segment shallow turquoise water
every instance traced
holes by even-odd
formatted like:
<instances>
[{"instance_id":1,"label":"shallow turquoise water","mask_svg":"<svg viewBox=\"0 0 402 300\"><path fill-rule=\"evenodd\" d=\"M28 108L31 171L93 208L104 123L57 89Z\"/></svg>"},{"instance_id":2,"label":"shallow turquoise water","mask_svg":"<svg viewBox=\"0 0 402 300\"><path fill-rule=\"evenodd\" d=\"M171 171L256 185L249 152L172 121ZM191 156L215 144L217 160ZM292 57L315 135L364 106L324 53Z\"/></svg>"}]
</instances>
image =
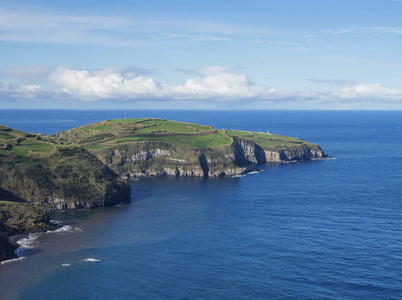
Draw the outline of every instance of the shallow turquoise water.
<instances>
[{"instance_id":1,"label":"shallow turquoise water","mask_svg":"<svg viewBox=\"0 0 402 300\"><path fill-rule=\"evenodd\" d=\"M320 144L333 160L259 166L264 172L239 178L204 179L196 178L161 178L145 179L131 182L133 200L131 204L103 209L53 214L53 218L71 226L71 231L48 234L38 237L36 248L26 252L29 256L21 262L9 263L0 268L0 295L12 299L305 299L397 299L402 297L402 174L402 112L339 112L283 111L255 112L197 112L159 111L153 112L138 112L139 116L153 116L212 125L218 128L264 131L298 137ZM0 112L0 122L18 129L52 133L90 122L119 116L120 112L93 112L89 118L86 112L55 112L46 124L48 112L39 111L18 113L20 120L12 117L16 111ZM59 114L64 121L57 122Z\"/></svg>"}]
</instances>

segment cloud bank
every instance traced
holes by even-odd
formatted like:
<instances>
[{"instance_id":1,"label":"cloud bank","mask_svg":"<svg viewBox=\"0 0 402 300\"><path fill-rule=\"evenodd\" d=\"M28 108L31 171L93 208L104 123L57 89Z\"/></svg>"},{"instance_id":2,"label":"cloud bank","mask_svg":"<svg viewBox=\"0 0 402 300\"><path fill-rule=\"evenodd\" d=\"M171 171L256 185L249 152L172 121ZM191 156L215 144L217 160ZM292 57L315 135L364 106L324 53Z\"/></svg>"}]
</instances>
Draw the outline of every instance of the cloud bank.
<instances>
[{"instance_id":1,"label":"cloud bank","mask_svg":"<svg viewBox=\"0 0 402 300\"><path fill-rule=\"evenodd\" d=\"M321 80L307 79L313 82L320 83L332 83L339 84L337 88L327 92L304 91L294 92L285 91L265 85L253 83L246 74L236 72L236 68L220 66L210 66L205 68L187 71L189 78L179 85L171 85L160 83L154 78L140 74L148 71L130 66L115 66L94 71L82 70L72 67L54 67L32 66L26 67L7 68L0 70L0 91L1 99L9 101L13 99L73 99L85 102L104 101L113 101L117 103L127 101L197 101L201 102L212 101L219 103L240 103L246 100L254 103L269 102L273 103L278 102L319 103L340 103L372 101L402 104L402 90L384 87L379 84L356 84L350 80ZM12 79L13 83L5 80Z\"/></svg>"}]
</instances>

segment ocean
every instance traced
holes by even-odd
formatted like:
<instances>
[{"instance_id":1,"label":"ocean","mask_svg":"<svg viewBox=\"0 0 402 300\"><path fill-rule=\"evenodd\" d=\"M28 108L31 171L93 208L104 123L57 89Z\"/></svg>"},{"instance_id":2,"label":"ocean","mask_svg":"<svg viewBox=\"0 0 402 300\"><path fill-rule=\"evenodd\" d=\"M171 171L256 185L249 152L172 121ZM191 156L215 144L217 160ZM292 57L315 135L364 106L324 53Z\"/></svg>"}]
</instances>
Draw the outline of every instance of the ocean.
<instances>
[{"instance_id":1,"label":"ocean","mask_svg":"<svg viewBox=\"0 0 402 300\"><path fill-rule=\"evenodd\" d=\"M132 203L108 208L52 213L51 218L66 226L58 232L39 235L25 242L26 249L19 252L26 258L0 265L0 299L296 299L402 299L402 111L161 111L131 111L131 117L153 117L205 124L218 128L260 131L296 137L319 144L332 159L291 163L259 165L262 172L237 178L148 178L130 182L132 189ZM0 123L20 130L50 134L105 119L123 118L123 111L1 110Z\"/></svg>"}]
</instances>

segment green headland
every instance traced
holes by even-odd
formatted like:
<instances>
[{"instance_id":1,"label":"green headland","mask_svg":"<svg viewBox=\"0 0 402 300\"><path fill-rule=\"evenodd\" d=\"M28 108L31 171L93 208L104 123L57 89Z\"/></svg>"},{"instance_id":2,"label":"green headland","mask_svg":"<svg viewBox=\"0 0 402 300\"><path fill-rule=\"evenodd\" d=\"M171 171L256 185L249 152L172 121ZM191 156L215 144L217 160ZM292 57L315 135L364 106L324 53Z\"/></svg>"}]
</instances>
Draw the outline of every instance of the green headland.
<instances>
[{"instance_id":1,"label":"green headland","mask_svg":"<svg viewBox=\"0 0 402 300\"><path fill-rule=\"evenodd\" d=\"M44 231L54 228L47 213L55 210L86 209L112 205L130 200L130 188L125 179L149 176L194 176L215 177L240 175L255 169L255 164L296 160L317 159L327 157L319 146L299 139L266 133L219 129L209 126L158 119L145 118L141 119L130 119L108 120L76 128L53 135L46 135L22 132L5 126L0 126L0 260L7 259L13 256L10 250L16 247L8 242L9 235L24 234L34 231Z\"/></svg>"}]
</instances>

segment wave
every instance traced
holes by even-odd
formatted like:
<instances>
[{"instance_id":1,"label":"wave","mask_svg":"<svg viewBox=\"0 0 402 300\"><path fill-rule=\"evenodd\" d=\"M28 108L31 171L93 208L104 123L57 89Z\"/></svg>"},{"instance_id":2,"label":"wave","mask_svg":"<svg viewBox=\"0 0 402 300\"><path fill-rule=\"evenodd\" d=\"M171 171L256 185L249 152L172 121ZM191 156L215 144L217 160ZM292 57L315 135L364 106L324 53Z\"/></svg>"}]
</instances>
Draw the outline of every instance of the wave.
<instances>
[{"instance_id":1,"label":"wave","mask_svg":"<svg viewBox=\"0 0 402 300\"><path fill-rule=\"evenodd\" d=\"M68 264L66 263L61 265L64 267L70 267L71 265L72 264Z\"/></svg>"},{"instance_id":2,"label":"wave","mask_svg":"<svg viewBox=\"0 0 402 300\"><path fill-rule=\"evenodd\" d=\"M37 240L37 238L41 235L51 233L57 233L78 232L83 230L79 227L75 227L68 225L62 225L61 227L53 231L48 231L44 233L32 233L16 242L19 246L15 251L15 254L19 257L17 258L8 260L1 262L1 264L6 263L18 261L22 261L31 250L31 252L40 244ZM61 222L56 220L52 220L52 222L56 224L60 224Z\"/></svg>"},{"instance_id":3,"label":"wave","mask_svg":"<svg viewBox=\"0 0 402 300\"><path fill-rule=\"evenodd\" d=\"M38 234L30 234L26 237L22 238L22 239L17 241L17 244L20 245L20 248L29 249L35 248L35 241L38 236Z\"/></svg>"},{"instance_id":4,"label":"wave","mask_svg":"<svg viewBox=\"0 0 402 300\"><path fill-rule=\"evenodd\" d=\"M98 262L102 260L99 259L91 258L87 258L82 261L87 262Z\"/></svg>"},{"instance_id":5,"label":"wave","mask_svg":"<svg viewBox=\"0 0 402 300\"><path fill-rule=\"evenodd\" d=\"M305 160L291 160L289 161L282 161L280 162L284 164L295 163L299 163Z\"/></svg>"},{"instance_id":6,"label":"wave","mask_svg":"<svg viewBox=\"0 0 402 300\"><path fill-rule=\"evenodd\" d=\"M244 177L247 175L236 175L232 176L232 178L237 178Z\"/></svg>"},{"instance_id":7,"label":"wave","mask_svg":"<svg viewBox=\"0 0 402 300\"><path fill-rule=\"evenodd\" d=\"M83 230L79 227L75 227L68 225L61 225L63 226L55 230L51 231L47 231L46 233L56 233L73 232L79 232Z\"/></svg>"},{"instance_id":8,"label":"wave","mask_svg":"<svg viewBox=\"0 0 402 300\"><path fill-rule=\"evenodd\" d=\"M12 259L11 259L0 262L0 266L1 265L5 264L19 261L22 261L26 258L24 257L20 257Z\"/></svg>"},{"instance_id":9,"label":"wave","mask_svg":"<svg viewBox=\"0 0 402 300\"><path fill-rule=\"evenodd\" d=\"M26 237L22 238L22 239L17 241L17 244L20 246L15 250L15 254L20 258L24 258L27 253L31 250L37 247L38 242L36 240L39 235L37 234L30 234Z\"/></svg>"}]
</instances>

